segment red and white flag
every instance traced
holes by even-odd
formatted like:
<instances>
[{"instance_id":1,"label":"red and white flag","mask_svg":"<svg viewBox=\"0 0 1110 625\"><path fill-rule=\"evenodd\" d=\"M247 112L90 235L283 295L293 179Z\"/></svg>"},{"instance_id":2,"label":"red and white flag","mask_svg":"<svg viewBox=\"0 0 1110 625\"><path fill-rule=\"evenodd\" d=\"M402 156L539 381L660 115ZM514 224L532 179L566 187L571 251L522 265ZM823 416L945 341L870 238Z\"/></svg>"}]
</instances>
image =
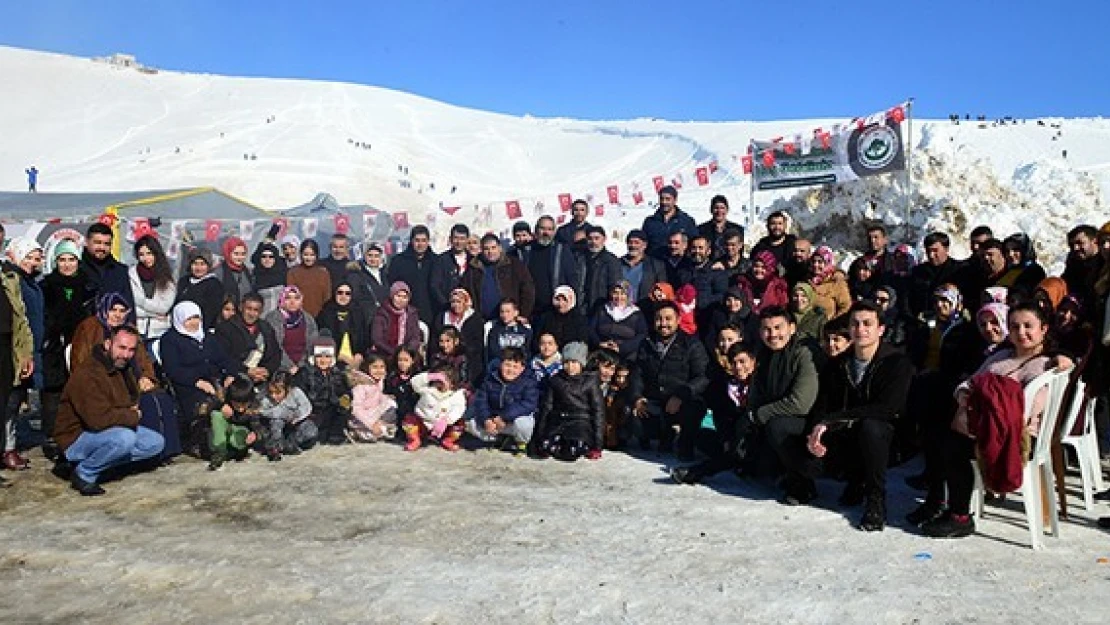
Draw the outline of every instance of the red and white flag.
<instances>
[{"instance_id":1,"label":"red and white flag","mask_svg":"<svg viewBox=\"0 0 1110 625\"><path fill-rule=\"evenodd\" d=\"M217 220L206 220L205 225L205 239L209 242L216 242L218 239L221 232L221 223Z\"/></svg>"},{"instance_id":2,"label":"red and white flag","mask_svg":"<svg viewBox=\"0 0 1110 625\"><path fill-rule=\"evenodd\" d=\"M157 232L151 226L148 218L137 218L130 221L127 240L132 243L137 241L145 236L152 236L157 239Z\"/></svg>"},{"instance_id":3,"label":"red and white flag","mask_svg":"<svg viewBox=\"0 0 1110 625\"><path fill-rule=\"evenodd\" d=\"M696 178L699 186L705 186L709 184L709 173L708 168L703 166L696 168L695 173Z\"/></svg>"},{"instance_id":4,"label":"red and white flag","mask_svg":"<svg viewBox=\"0 0 1110 625\"><path fill-rule=\"evenodd\" d=\"M610 204L620 204L619 195L619 189L617 185L611 185L607 187L607 192L608 200Z\"/></svg>"},{"instance_id":5,"label":"red and white flag","mask_svg":"<svg viewBox=\"0 0 1110 625\"><path fill-rule=\"evenodd\" d=\"M334 229L336 233L346 235L350 229L350 223L349 218L346 214L340 213L334 214Z\"/></svg>"},{"instance_id":6,"label":"red and white flag","mask_svg":"<svg viewBox=\"0 0 1110 625\"><path fill-rule=\"evenodd\" d=\"M601 204L595 205L595 215L598 217L603 217L605 214L605 206Z\"/></svg>"},{"instance_id":7,"label":"red and white flag","mask_svg":"<svg viewBox=\"0 0 1110 625\"><path fill-rule=\"evenodd\" d=\"M449 207L445 206L441 209L450 216L454 216L456 212L462 209L460 206L455 206Z\"/></svg>"},{"instance_id":8,"label":"red and white flag","mask_svg":"<svg viewBox=\"0 0 1110 625\"><path fill-rule=\"evenodd\" d=\"M318 218L306 218L302 220L302 234L304 239L312 239L316 237L318 230Z\"/></svg>"},{"instance_id":9,"label":"red and white flag","mask_svg":"<svg viewBox=\"0 0 1110 625\"><path fill-rule=\"evenodd\" d=\"M410 227L407 212L403 211L392 213L392 218L395 229L401 230Z\"/></svg>"},{"instance_id":10,"label":"red and white flag","mask_svg":"<svg viewBox=\"0 0 1110 625\"><path fill-rule=\"evenodd\" d=\"M656 193L658 193L665 185L663 176L653 176L653 182Z\"/></svg>"},{"instance_id":11,"label":"red and white flag","mask_svg":"<svg viewBox=\"0 0 1110 625\"><path fill-rule=\"evenodd\" d=\"M562 214L558 215L556 220L557 224L561 225L565 223L567 218L566 214Z\"/></svg>"},{"instance_id":12,"label":"red and white flag","mask_svg":"<svg viewBox=\"0 0 1110 625\"><path fill-rule=\"evenodd\" d=\"M644 199L642 191L634 191L632 195L633 200L636 205L643 203Z\"/></svg>"},{"instance_id":13,"label":"red and white flag","mask_svg":"<svg viewBox=\"0 0 1110 625\"><path fill-rule=\"evenodd\" d=\"M512 220L520 219L522 215L522 212L519 201L515 200L505 202L507 217Z\"/></svg>"},{"instance_id":14,"label":"red and white flag","mask_svg":"<svg viewBox=\"0 0 1110 625\"><path fill-rule=\"evenodd\" d=\"M672 185L678 190L682 189L684 178L682 173L678 173L672 180Z\"/></svg>"},{"instance_id":15,"label":"red and white flag","mask_svg":"<svg viewBox=\"0 0 1110 625\"><path fill-rule=\"evenodd\" d=\"M362 216L363 226L363 236L365 240L372 236L376 226L377 216L377 212L371 211L364 211Z\"/></svg>"},{"instance_id":16,"label":"red and white flag","mask_svg":"<svg viewBox=\"0 0 1110 625\"><path fill-rule=\"evenodd\" d=\"M764 151L762 155L762 159L764 166L769 168L774 167L775 163L775 159L773 151L769 149Z\"/></svg>"},{"instance_id":17,"label":"red and white flag","mask_svg":"<svg viewBox=\"0 0 1110 625\"><path fill-rule=\"evenodd\" d=\"M567 193L561 193L558 197L560 208L562 212L569 212L571 209L573 200L571 194Z\"/></svg>"},{"instance_id":18,"label":"red and white flag","mask_svg":"<svg viewBox=\"0 0 1110 625\"><path fill-rule=\"evenodd\" d=\"M742 169L744 174L749 175L752 173L753 167L753 159L751 155L743 155L741 158Z\"/></svg>"},{"instance_id":19,"label":"red and white flag","mask_svg":"<svg viewBox=\"0 0 1110 625\"><path fill-rule=\"evenodd\" d=\"M241 220L239 223L239 236L248 243L253 239L254 235L255 224L254 220Z\"/></svg>"},{"instance_id":20,"label":"red and white flag","mask_svg":"<svg viewBox=\"0 0 1110 625\"><path fill-rule=\"evenodd\" d=\"M289 229L289 220L286 218L278 218L273 221L273 223L279 226L276 238L279 241L286 235Z\"/></svg>"},{"instance_id":21,"label":"red and white flag","mask_svg":"<svg viewBox=\"0 0 1110 625\"><path fill-rule=\"evenodd\" d=\"M719 168L718 161L714 160L708 164L708 169L710 174L717 172Z\"/></svg>"},{"instance_id":22,"label":"red and white flag","mask_svg":"<svg viewBox=\"0 0 1110 625\"><path fill-rule=\"evenodd\" d=\"M903 122L906 117L905 113L905 109L901 104L892 108L888 113L889 119L899 124Z\"/></svg>"}]
</instances>

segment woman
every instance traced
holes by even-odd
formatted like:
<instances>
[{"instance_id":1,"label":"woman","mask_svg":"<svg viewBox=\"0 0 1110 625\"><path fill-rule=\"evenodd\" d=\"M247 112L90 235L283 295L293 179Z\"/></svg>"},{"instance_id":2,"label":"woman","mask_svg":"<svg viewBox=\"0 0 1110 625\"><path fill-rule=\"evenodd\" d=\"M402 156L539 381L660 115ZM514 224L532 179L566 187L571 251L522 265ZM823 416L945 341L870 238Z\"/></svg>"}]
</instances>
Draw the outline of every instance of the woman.
<instances>
[{"instance_id":1,"label":"woman","mask_svg":"<svg viewBox=\"0 0 1110 625\"><path fill-rule=\"evenodd\" d=\"M58 450L53 441L52 435L63 388L70 374L65 355L66 346L71 345L78 325L87 315L83 300L89 278L79 266L80 251L76 243L64 238L54 249L51 265L54 269L43 279L43 289L45 308L45 334L42 357L44 378L41 398L42 408L42 431L45 437L43 453L51 461L58 457Z\"/></svg>"},{"instance_id":2,"label":"woman","mask_svg":"<svg viewBox=\"0 0 1110 625\"><path fill-rule=\"evenodd\" d=\"M210 424L210 412L222 406L222 391L242 370L242 366L226 356L217 338L204 328L201 308L196 303L184 300L172 309L172 328L164 334L160 341L160 351L162 368L173 387L179 410L179 431L185 434L186 449L193 455L198 455L199 444L204 438L204 426Z\"/></svg>"},{"instance_id":3,"label":"woman","mask_svg":"<svg viewBox=\"0 0 1110 625\"><path fill-rule=\"evenodd\" d=\"M369 353L369 321L362 316L362 309L353 303L353 289L349 282L343 281L336 286L334 295L324 306L316 321L319 329L329 331L337 346L337 359L354 369L360 369L365 355Z\"/></svg>"},{"instance_id":4,"label":"woman","mask_svg":"<svg viewBox=\"0 0 1110 625\"><path fill-rule=\"evenodd\" d=\"M818 246L809 259L810 270L809 283L813 288L814 294L813 304L822 309L826 315L826 319L831 319L847 312L853 302L845 274L836 268L834 255L831 249L826 246Z\"/></svg>"},{"instance_id":5,"label":"woman","mask_svg":"<svg viewBox=\"0 0 1110 625\"><path fill-rule=\"evenodd\" d=\"M789 299L788 284L778 273L778 262L773 253L767 250L763 250L755 254L750 270L738 279L737 285L744 291L752 307L753 311L757 314L770 307L786 307Z\"/></svg>"},{"instance_id":6,"label":"woman","mask_svg":"<svg viewBox=\"0 0 1110 625\"><path fill-rule=\"evenodd\" d=\"M466 357L472 372L477 371L476 376L485 371L484 354L484 319L474 310L471 296L466 289L459 287L451 291L449 298L449 306L447 311L435 319L429 337L439 337L445 327L455 327L460 333L462 342L466 350ZM429 358L433 357L438 349L438 341L428 341ZM480 382L480 376L474 382Z\"/></svg>"},{"instance_id":7,"label":"woman","mask_svg":"<svg viewBox=\"0 0 1110 625\"><path fill-rule=\"evenodd\" d=\"M389 299L379 308L371 326L371 339L372 349L387 359L392 358L400 346L420 351L423 339L419 324L419 312L411 303L411 290L405 282L397 281L391 285Z\"/></svg>"},{"instance_id":8,"label":"woman","mask_svg":"<svg viewBox=\"0 0 1110 625\"><path fill-rule=\"evenodd\" d=\"M725 295L722 306L713 308L705 337L706 350L715 349L719 331L726 326L732 325L742 330L742 342L753 344L759 344L759 323L758 318L752 311L747 299L746 292L735 286L728 289Z\"/></svg>"},{"instance_id":9,"label":"woman","mask_svg":"<svg viewBox=\"0 0 1110 625\"><path fill-rule=\"evenodd\" d=\"M537 334L541 332L553 335L559 345L564 345L574 342L586 343L589 335L588 325L584 313L576 306L576 294L570 286L561 285L555 288L552 300L553 308L539 320Z\"/></svg>"},{"instance_id":10,"label":"woman","mask_svg":"<svg viewBox=\"0 0 1110 625\"><path fill-rule=\"evenodd\" d=\"M1005 303L988 303L981 308L976 315L976 322L983 345L978 360L973 365L976 369L981 365L982 361L1007 344L1009 333L1007 320L1009 308Z\"/></svg>"},{"instance_id":11,"label":"woman","mask_svg":"<svg viewBox=\"0 0 1110 625\"><path fill-rule=\"evenodd\" d=\"M969 432L968 404L976 387L976 382L963 382L955 392L957 409L945 442L944 467L944 478L948 493L948 510L921 525L923 532L930 537L960 538L974 533L974 522L970 516L970 502L973 489L974 475L970 462L975 456L975 440ZM1009 335L1012 346L998 350L979 367L973 380L984 374L1008 377L1023 386L1055 366L1064 369L1070 368L1072 362L1065 358L1051 358L1046 349L1050 323L1044 312L1033 303L1024 303L1011 308L1008 314ZM1025 425L1031 437L1037 434L1047 396L1046 388L1035 397L1033 408L1025 411L1031 416Z\"/></svg>"},{"instance_id":12,"label":"woman","mask_svg":"<svg viewBox=\"0 0 1110 625\"><path fill-rule=\"evenodd\" d=\"M257 247L252 259L254 265L253 280L253 290L263 297L263 315L267 315L278 308L281 292L285 288L287 270L286 261L281 255L277 246L272 241L264 240Z\"/></svg>"},{"instance_id":13,"label":"woman","mask_svg":"<svg viewBox=\"0 0 1110 625\"><path fill-rule=\"evenodd\" d=\"M1018 272L1012 283L1013 286L1029 291L1034 290L1037 286L1047 275L1043 267L1036 261L1037 257L1033 241L1025 233L1018 233L1009 236L1003 242L1010 267Z\"/></svg>"},{"instance_id":14,"label":"woman","mask_svg":"<svg viewBox=\"0 0 1110 625\"><path fill-rule=\"evenodd\" d=\"M137 327L144 339L151 340L159 338L170 326L169 313L172 308L176 295L177 286L174 280L170 264L158 240L152 236L144 236L134 244L134 253L137 263L128 269L137 322Z\"/></svg>"},{"instance_id":15,"label":"woman","mask_svg":"<svg viewBox=\"0 0 1110 625\"><path fill-rule=\"evenodd\" d=\"M621 280L610 288L609 299L603 308L598 311L591 323L589 337L592 349L605 348L616 352L624 359L630 359L635 356L643 339L647 335L648 329L644 315L636 305L630 301L631 284L626 280Z\"/></svg>"},{"instance_id":16,"label":"woman","mask_svg":"<svg viewBox=\"0 0 1110 625\"><path fill-rule=\"evenodd\" d=\"M17 381L29 378L34 372L34 352L33 339L21 293L20 277L6 265L0 271L0 280L3 286L3 292L0 296L0 407L6 406L13 386ZM11 458L11 463L6 456L3 461L7 468L26 468L26 461L15 457ZM6 449L7 438L6 427L0 427L0 437ZM0 412L1 416L7 412Z\"/></svg>"},{"instance_id":17,"label":"woman","mask_svg":"<svg viewBox=\"0 0 1110 625\"><path fill-rule=\"evenodd\" d=\"M314 318L303 309L303 297L297 286L287 286L282 290L278 309L266 315L265 319L274 330L276 340L282 350L281 369L287 371L292 375L306 362L310 347L319 335L318 326Z\"/></svg>"},{"instance_id":18,"label":"woman","mask_svg":"<svg viewBox=\"0 0 1110 625\"><path fill-rule=\"evenodd\" d=\"M332 296L332 287L330 274L324 266L319 263L319 247L314 240L309 239L303 242L300 247L301 261L298 265L289 269L287 273L287 285L297 287L303 298L303 307L305 312L314 318L318 316L324 304Z\"/></svg>"},{"instance_id":19,"label":"woman","mask_svg":"<svg viewBox=\"0 0 1110 625\"><path fill-rule=\"evenodd\" d=\"M875 291L878 285L878 277L875 271L876 260L865 256L860 256L853 260L849 267L849 290L854 300L873 299Z\"/></svg>"},{"instance_id":20,"label":"woman","mask_svg":"<svg viewBox=\"0 0 1110 625\"><path fill-rule=\"evenodd\" d=\"M362 260L350 264L347 278L350 282L354 293L355 302L362 308L364 319L372 320L382 302L388 299L389 291L384 264L384 251L377 243L371 243L367 247Z\"/></svg>"},{"instance_id":21,"label":"woman","mask_svg":"<svg viewBox=\"0 0 1110 625\"><path fill-rule=\"evenodd\" d=\"M798 340L811 344L816 345L822 334L822 329L827 319L826 312L820 305L816 304L817 298L813 286L805 282L799 282L792 290L789 310L793 313L796 326L796 336Z\"/></svg>"},{"instance_id":22,"label":"woman","mask_svg":"<svg viewBox=\"0 0 1110 625\"><path fill-rule=\"evenodd\" d=\"M226 293L237 307L242 297L253 290L253 278L251 270L247 267L246 262L249 251L246 243L240 237L232 236L227 239L222 246L223 262L217 270L217 276L223 284Z\"/></svg>"},{"instance_id":23,"label":"woman","mask_svg":"<svg viewBox=\"0 0 1110 625\"><path fill-rule=\"evenodd\" d=\"M43 292L37 279L43 260L43 249L35 239L27 237L16 237L10 241L8 248L9 262L5 263L5 271L13 273L17 277L24 306L25 316L31 331L34 354L31 375L22 378L10 394L6 403L0 405L0 417L6 430L4 438L3 457L4 466L9 469L18 470L29 468L29 462L17 452L16 421L19 416L21 406L28 398L30 389L41 389L43 380L41 355L45 331L45 308Z\"/></svg>"},{"instance_id":24,"label":"woman","mask_svg":"<svg viewBox=\"0 0 1110 625\"><path fill-rule=\"evenodd\" d=\"M209 330L213 329L219 318L225 295L225 290L221 282L212 271L213 267L213 262L211 253L203 249L195 248L188 254L188 276L179 283L177 298L175 303L190 301L196 303L202 312L202 317L205 329Z\"/></svg>"}]
</instances>

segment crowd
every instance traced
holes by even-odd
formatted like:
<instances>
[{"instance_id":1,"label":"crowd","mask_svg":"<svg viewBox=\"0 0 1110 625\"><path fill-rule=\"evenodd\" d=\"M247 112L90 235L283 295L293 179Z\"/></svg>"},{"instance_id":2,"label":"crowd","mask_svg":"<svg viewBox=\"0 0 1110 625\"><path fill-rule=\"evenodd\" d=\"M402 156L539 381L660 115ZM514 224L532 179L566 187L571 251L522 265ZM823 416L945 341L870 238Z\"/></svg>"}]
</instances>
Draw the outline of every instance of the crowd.
<instances>
[{"instance_id":1,"label":"crowd","mask_svg":"<svg viewBox=\"0 0 1110 625\"><path fill-rule=\"evenodd\" d=\"M1015 428L1036 437L1040 414L1013 414L999 389L1026 384L1047 370L1066 369L1087 380L1106 436L1110 227L1078 226L1067 235L1070 252L1062 277L1046 276L1030 238L1018 233L999 240L986 225L972 230L970 258L952 259L946 233L929 233L920 244L892 243L881 223L865 227L865 253L845 264L831 248L790 233L788 216L777 211L766 218L767 233L748 249L744 228L730 221L727 198L713 197L710 221L699 225L678 206L675 188L661 188L658 209L626 236L627 255L608 252L606 230L588 222L589 206L578 200L561 228L548 216L514 225L510 242L454 224L446 251L434 252L427 227L415 225L403 251L387 259L382 247L368 240L356 258L346 235L331 236L326 257L316 241L269 235L254 250L234 235L223 242L219 260L205 249L190 248L182 276L173 270L156 235L135 241L133 267L112 257L113 231L100 223L89 226L82 249L68 240L53 248L50 273L42 277L43 248L30 238L8 241L0 313L0 373L4 468L27 468L14 425L32 389L40 396L44 454L83 496L102 494L105 477L171 464L181 454L205 458L213 471L255 452L275 462L318 446L395 441L410 452L430 444L456 452L465 441L539 458L598 460L610 448L674 453L673 480L694 485L723 470L779 480L786 505L805 505L817 496L815 477L834 476L846 482L840 505L861 506L860 529L882 530L886 521L887 468L922 452L925 472L908 480L926 495L909 520L929 536L959 538L975 531L969 508L973 477L970 459L983 452L984 427Z\"/></svg>"}]
</instances>

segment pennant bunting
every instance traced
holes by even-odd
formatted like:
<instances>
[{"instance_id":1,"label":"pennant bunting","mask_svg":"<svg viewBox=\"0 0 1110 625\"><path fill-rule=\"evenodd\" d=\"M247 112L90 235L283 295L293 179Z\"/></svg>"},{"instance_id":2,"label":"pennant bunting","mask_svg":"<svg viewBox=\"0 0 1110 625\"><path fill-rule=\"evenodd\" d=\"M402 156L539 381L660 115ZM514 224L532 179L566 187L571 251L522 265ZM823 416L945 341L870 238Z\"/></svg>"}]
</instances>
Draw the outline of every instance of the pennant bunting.
<instances>
[{"instance_id":1,"label":"pennant bunting","mask_svg":"<svg viewBox=\"0 0 1110 625\"><path fill-rule=\"evenodd\" d=\"M619 189L617 185L611 185L607 187L607 192L608 200L610 204L619 204Z\"/></svg>"},{"instance_id":2,"label":"pennant bunting","mask_svg":"<svg viewBox=\"0 0 1110 625\"><path fill-rule=\"evenodd\" d=\"M304 218L301 225L303 238L308 239L316 237L318 230L318 218Z\"/></svg>"},{"instance_id":3,"label":"pennant bunting","mask_svg":"<svg viewBox=\"0 0 1110 625\"><path fill-rule=\"evenodd\" d=\"M350 227L350 221L348 216L343 213L338 213L333 216L334 226L335 233L345 235L349 233Z\"/></svg>"},{"instance_id":4,"label":"pennant bunting","mask_svg":"<svg viewBox=\"0 0 1110 625\"><path fill-rule=\"evenodd\" d=\"M633 192L632 196L634 204L638 205L642 204L644 200L643 193L637 190Z\"/></svg>"},{"instance_id":5,"label":"pennant bunting","mask_svg":"<svg viewBox=\"0 0 1110 625\"><path fill-rule=\"evenodd\" d=\"M665 185L663 176L654 176L652 180L656 193L658 193Z\"/></svg>"},{"instance_id":6,"label":"pennant bunting","mask_svg":"<svg viewBox=\"0 0 1110 625\"><path fill-rule=\"evenodd\" d=\"M241 220L239 223L239 236L245 241L249 243L254 237L255 224L254 220Z\"/></svg>"},{"instance_id":7,"label":"pennant bunting","mask_svg":"<svg viewBox=\"0 0 1110 625\"><path fill-rule=\"evenodd\" d=\"M560 208L562 212L569 212L571 209L573 200L571 194L567 193L561 193L558 197Z\"/></svg>"},{"instance_id":8,"label":"pennant bunting","mask_svg":"<svg viewBox=\"0 0 1110 625\"><path fill-rule=\"evenodd\" d=\"M219 238L221 231L221 223L217 220L206 220L205 225L205 240L208 242L216 242Z\"/></svg>"},{"instance_id":9,"label":"pennant bunting","mask_svg":"<svg viewBox=\"0 0 1110 625\"><path fill-rule=\"evenodd\" d=\"M752 173L753 165L753 159L751 155L743 155L741 158L742 168L744 174L749 175Z\"/></svg>"},{"instance_id":10,"label":"pennant bunting","mask_svg":"<svg viewBox=\"0 0 1110 625\"><path fill-rule=\"evenodd\" d=\"M709 184L709 172L707 167L698 167L695 171L696 180L699 186L705 186Z\"/></svg>"},{"instance_id":11,"label":"pennant bunting","mask_svg":"<svg viewBox=\"0 0 1110 625\"><path fill-rule=\"evenodd\" d=\"M410 228L407 212L403 211L392 213L392 217L394 228L399 230Z\"/></svg>"},{"instance_id":12,"label":"pennant bunting","mask_svg":"<svg viewBox=\"0 0 1110 625\"><path fill-rule=\"evenodd\" d=\"M505 202L507 218L514 220L520 219L522 215L522 212L519 201L515 200Z\"/></svg>"},{"instance_id":13,"label":"pennant bunting","mask_svg":"<svg viewBox=\"0 0 1110 625\"><path fill-rule=\"evenodd\" d=\"M454 216L461 208L460 206L456 206L448 207L444 206L441 210L446 213L450 216Z\"/></svg>"}]
</instances>

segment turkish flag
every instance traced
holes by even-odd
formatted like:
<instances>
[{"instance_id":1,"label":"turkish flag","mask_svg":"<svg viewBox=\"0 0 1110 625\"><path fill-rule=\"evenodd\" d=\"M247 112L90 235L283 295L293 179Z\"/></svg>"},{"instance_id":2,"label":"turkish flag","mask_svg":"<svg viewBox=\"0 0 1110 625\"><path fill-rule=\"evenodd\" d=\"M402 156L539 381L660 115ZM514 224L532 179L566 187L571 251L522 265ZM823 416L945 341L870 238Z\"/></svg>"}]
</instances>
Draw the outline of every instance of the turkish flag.
<instances>
[{"instance_id":1,"label":"turkish flag","mask_svg":"<svg viewBox=\"0 0 1110 625\"><path fill-rule=\"evenodd\" d=\"M518 200L515 200L505 202L507 215L509 219L519 219L522 215L522 211Z\"/></svg>"},{"instance_id":2,"label":"turkish flag","mask_svg":"<svg viewBox=\"0 0 1110 625\"><path fill-rule=\"evenodd\" d=\"M703 166L696 168L695 173L696 178L699 186L704 186L708 185L709 181L709 173L708 168Z\"/></svg>"},{"instance_id":3,"label":"turkish flag","mask_svg":"<svg viewBox=\"0 0 1110 625\"><path fill-rule=\"evenodd\" d=\"M560 208L562 212L570 212L572 205L572 198L571 194L567 193L561 193L558 197Z\"/></svg>"},{"instance_id":4,"label":"turkish flag","mask_svg":"<svg viewBox=\"0 0 1110 625\"><path fill-rule=\"evenodd\" d=\"M765 150L762 155L762 159L764 166L769 168L774 167L775 161L774 154L772 150Z\"/></svg>"},{"instance_id":5,"label":"turkish flag","mask_svg":"<svg viewBox=\"0 0 1110 625\"><path fill-rule=\"evenodd\" d=\"M653 182L656 193L658 193L665 185L663 176L653 176Z\"/></svg>"},{"instance_id":6,"label":"turkish flag","mask_svg":"<svg viewBox=\"0 0 1110 625\"><path fill-rule=\"evenodd\" d=\"M827 132L821 132L818 136L821 143L823 149L829 149L831 145L831 133Z\"/></svg>"},{"instance_id":7,"label":"turkish flag","mask_svg":"<svg viewBox=\"0 0 1110 625\"><path fill-rule=\"evenodd\" d=\"M391 214L395 229L402 229L409 228L410 226L407 214L405 211L402 211Z\"/></svg>"},{"instance_id":8,"label":"turkish flag","mask_svg":"<svg viewBox=\"0 0 1110 625\"><path fill-rule=\"evenodd\" d=\"M605 209L604 205L598 204L600 205L595 206L595 215L599 217L603 217L605 213Z\"/></svg>"},{"instance_id":9,"label":"turkish flag","mask_svg":"<svg viewBox=\"0 0 1110 625\"><path fill-rule=\"evenodd\" d=\"M128 241L133 242L137 241L145 236L150 236L157 238L157 232L151 226L148 218L138 218L130 222L130 228L128 237Z\"/></svg>"},{"instance_id":10,"label":"turkish flag","mask_svg":"<svg viewBox=\"0 0 1110 625\"><path fill-rule=\"evenodd\" d=\"M753 168L753 160L751 155L744 155L741 159L742 166L744 174L751 175Z\"/></svg>"},{"instance_id":11,"label":"turkish flag","mask_svg":"<svg viewBox=\"0 0 1110 625\"><path fill-rule=\"evenodd\" d=\"M636 205L642 204L644 199L643 197L643 193L639 191L635 191L632 195L633 200Z\"/></svg>"},{"instance_id":12,"label":"turkish flag","mask_svg":"<svg viewBox=\"0 0 1110 625\"><path fill-rule=\"evenodd\" d=\"M278 218L272 222L280 227L279 228L275 239L279 240L287 233L289 226L289 220L286 218Z\"/></svg>"},{"instance_id":13,"label":"turkish flag","mask_svg":"<svg viewBox=\"0 0 1110 625\"><path fill-rule=\"evenodd\" d=\"M452 207L442 207L442 210L450 216L452 216L462 208L458 206L454 206Z\"/></svg>"},{"instance_id":14,"label":"turkish flag","mask_svg":"<svg viewBox=\"0 0 1110 625\"><path fill-rule=\"evenodd\" d=\"M793 155L795 152L795 145L792 143L786 143L784 146L784 152L788 155Z\"/></svg>"},{"instance_id":15,"label":"turkish flag","mask_svg":"<svg viewBox=\"0 0 1110 625\"><path fill-rule=\"evenodd\" d=\"M114 227L118 221L118 216L108 213L103 213L98 217L97 221L100 223L109 227Z\"/></svg>"},{"instance_id":16,"label":"turkish flag","mask_svg":"<svg viewBox=\"0 0 1110 625\"><path fill-rule=\"evenodd\" d=\"M565 223L566 221L566 214L559 214L557 218L557 223L561 225Z\"/></svg>"},{"instance_id":17,"label":"turkish flag","mask_svg":"<svg viewBox=\"0 0 1110 625\"><path fill-rule=\"evenodd\" d=\"M337 234L348 234L350 228L350 224L348 216L342 213L337 213L334 217L334 229Z\"/></svg>"},{"instance_id":18,"label":"turkish flag","mask_svg":"<svg viewBox=\"0 0 1110 625\"><path fill-rule=\"evenodd\" d=\"M617 185L609 185L607 189L608 200L610 204L619 204L619 189Z\"/></svg>"},{"instance_id":19,"label":"turkish flag","mask_svg":"<svg viewBox=\"0 0 1110 625\"><path fill-rule=\"evenodd\" d=\"M718 162L716 161L711 161L708 165L708 169L710 174L717 172L719 168Z\"/></svg>"},{"instance_id":20,"label":"turkish flag","mask_svg":"<svg viewBox=\"0 0 1110 625\"><path fill-rule=\"evenodd\" d=\"M672 184L675 188L677 190L681 189L683 185L683 177L681 173L678 173L672 180Z\"/></svg>"},{"instance_id":21,"label":"turkish flag","mask_svg":"<svg viewBox=\"0 0 1110 625\"><path fill-rule=\"evenodd\" d=\"M205 239L209 242L215 242L218 240L221 230L221 223L217 220L206 220L205 225Z\"/></svg>"},{"instance_id":22,"label":"turkish flag","mask_svg":"<svg viewBox=\"0 0 1110 625\"><path fill-rule=\"evenodd\" d=\"M905 112L904 107L900 105L891 109L888 114L889 119L899 124L905 120Z\"/></svg>"}]
</instances>

